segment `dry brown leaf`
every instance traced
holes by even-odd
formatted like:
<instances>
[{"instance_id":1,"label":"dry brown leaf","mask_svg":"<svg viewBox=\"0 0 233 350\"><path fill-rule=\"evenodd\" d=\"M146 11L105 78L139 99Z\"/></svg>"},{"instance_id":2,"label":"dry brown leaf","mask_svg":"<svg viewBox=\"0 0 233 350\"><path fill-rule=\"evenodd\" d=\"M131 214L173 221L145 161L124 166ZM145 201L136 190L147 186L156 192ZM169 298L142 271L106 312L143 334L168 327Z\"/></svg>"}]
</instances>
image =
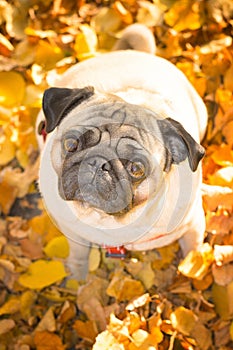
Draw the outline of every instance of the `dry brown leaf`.
<instances>
[{"instance_id":1,"label":"dry brown leaf","mask_svg":"<svg viewBox=\"0 0 233 350\"><path fill-rule=\"evenodd\" d=\"M104 306L107 304L108 298L106 294L106 290L108 283L106 280L96 277L92 278L86 285L82 286L78 289L77 300L77 304L79 309L85 313L89 319L96 322L98 327L101 331L105 329L106 325L106 319L105 315Z\"/></svg>"},{"instance_id":2,"label":"dry brown leaf","mask_svg":"<svg viewBox=\"0 0 233 350\"><path fill-rule=\"evenodd\" d=\"M84 322L80 320L76 320L73 326L73 327L76 331L79 337L80 337L92 343L94 342L97 335L98 335L98 330L95 321L87 320L89 321Z\"/></svg>"},{"instance_id":3,"label":"dry brown leaf","mask_svg":"<svg viewBox=\"0 0 233 350\"><path fill-rule=\"evenodd\" d=\"M201 350L206 350L210 349L213 345L212 342L212 338L211 333L209 330L209 329L199 322L196 322L195 326L191 331L190 333L191 337L195 339L197 343L197 344Z\"/></svg>"},{"instance_id":4,"label":"dry brown leaf","mask_svg":"<svg viewBox=\"0 0 233 350\"><path fill-rule=\"evenodd\" d=\"M221 286L226 286L233 281L233 264L229 264L221 266L215 265L215 263L212 267L213 278L214 278L215 283L216 283Z\"/></svg>"},{"instance_id":5,"label":"dry brown leaf","mask_svg":"<svg viewBox=\"0 0 233 350\"><path fill-rule=\"evenodd\" d=\"M51 306L42 318L38 324L35 330L35 332L44 332L42 331L55 332L56 330L56 322L54 314L54 308L52 307Z\"/></svg>"},{"instance_id":6,"label":"dry brown leaf","mask_svg":"<svg viewBox=\"0 0 233 350\"><path fill-rule=\"evenodd\" d=\"M14 328L16 324L14 320L12 319L2 319L4 320L0 320L0 335L7 333Z\"/></svg>"},{"instance_id":7,"label":"dry brown leaf","mask_svg":"<svg viewBox=\"0 0 233 350\"><path fill-rule=\"evenodd\" d=\"M43 331L41 332L36 332L34 336L34 341L36 348L36 350L65 350L65 346L62 343L62 342L61 338L57 335L53 333L51 333L47 331Z\"/></svg>"},{"instance_id":8,"label":"dry brown leaf","mask_svg":"<svg viewBox=\"0 0 233 350\"><path fill-rule=\"evenodd\" d=\"M118 271L114 276L109 285L108 284L107 293L108 295L114 297L119 301L128 300L130 300L144 293L144 288L141 282L137 280L130 278L130 276L125 275L120 271Z\"/></svg>"},{"instance_id":9,"label":"dry brown leaf","mask_svg":"<svg viewBox=\"0 0 233 350\"><path fill-rule=\"evenodd\" d=\"M67 300L66 300L58 317L58 321L61 323L65 323L69 321L70 320L75 317L76 313L76 308L74 304Z\"/></svg>"}]
</instances>

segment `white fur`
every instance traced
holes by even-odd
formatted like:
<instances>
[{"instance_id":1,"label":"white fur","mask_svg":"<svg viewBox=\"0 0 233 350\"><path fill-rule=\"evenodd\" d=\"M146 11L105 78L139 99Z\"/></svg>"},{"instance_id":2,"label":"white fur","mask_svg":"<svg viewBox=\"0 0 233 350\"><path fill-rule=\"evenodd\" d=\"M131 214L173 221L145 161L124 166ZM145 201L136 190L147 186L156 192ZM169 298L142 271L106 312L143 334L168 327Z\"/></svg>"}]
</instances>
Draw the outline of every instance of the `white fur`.
<instances>
[{"instance_id":1,"label":"white fur","mask_svg":"<svg viewBox=\"0 0 233 350\"><path fill-rule=\"evenodd\" d=\"M57 176L51 161L51 150L57 131L55 130L49 136L41 156L40 181L40 187L43 198L48 211L64 234L72 241L77 243L71 243L72 259L71 270L79 269L75 276L79 278L85 276L90 242L99 245L119 246L123 244L129 249L144 250L164 246L182 237L181 246L185 255L191 249L197 249L202 242L205 226L205 221L201 201L201 193L200 188L202 179L201 166L194 174L190 169L187 159L178 165L173 165L171 171L161 177L161 189L130 214L128 214L126 221L93 209L62 200L58 193ZM201 99L183 74L173 65L164 59L145 53L133 51L116 51L79 63L71 68L63 75L50 77L50 85L58 87L81 88L89 85L94 87L97 93L110 93L119 96L127 102L144 106L154 111L162 118L168 117L179 121L198 143L203 138L207 121L207 115L205 107ZM41 113L39 118L44 118Z\"/></svg>"}]
</instances>

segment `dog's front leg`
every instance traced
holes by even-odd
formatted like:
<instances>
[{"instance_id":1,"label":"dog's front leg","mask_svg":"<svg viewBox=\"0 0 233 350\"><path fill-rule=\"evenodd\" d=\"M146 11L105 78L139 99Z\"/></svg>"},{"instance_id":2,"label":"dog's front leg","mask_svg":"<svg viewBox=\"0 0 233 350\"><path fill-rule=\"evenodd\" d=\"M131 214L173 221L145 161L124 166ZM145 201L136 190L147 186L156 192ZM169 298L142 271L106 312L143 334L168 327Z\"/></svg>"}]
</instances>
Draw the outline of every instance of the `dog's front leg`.
<instances>
[{"instance_id":1,"label":"dog's front leg","mask_svg":"<svg viewBox=\"0 0 233 350\"><path fill-rule=\"evenodd\" d=\"M69 243L70 251L69 256L67 259L67 266L71 274L71 277L77 280L85 280L88 272L89 262L90 244L84 241L81 244L81 239L79 239L80 242L78 243L72 240L67 238Z\"/></svg>"}]
</instances>

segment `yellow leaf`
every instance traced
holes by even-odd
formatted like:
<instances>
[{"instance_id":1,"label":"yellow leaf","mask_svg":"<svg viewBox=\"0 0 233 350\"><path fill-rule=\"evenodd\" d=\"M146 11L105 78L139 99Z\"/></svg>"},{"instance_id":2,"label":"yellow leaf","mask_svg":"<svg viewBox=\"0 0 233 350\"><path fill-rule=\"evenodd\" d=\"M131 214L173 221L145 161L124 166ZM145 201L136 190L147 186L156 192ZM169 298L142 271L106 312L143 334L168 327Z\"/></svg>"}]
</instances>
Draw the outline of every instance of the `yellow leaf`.
<instances>
[{"instance_id":1,"label":"yellow leaf","mask_svg":"<svg viewBox=\"0 0 233 350\"><path fill-rule=\"evenodd\" d=\"M97 46L97 37L95 32L89 25L85 24L79 26L81 31L77 36L75 41L74 48L76 55L79 60L83 60L94 56L96 52Z\"/></svg>"},{"instance_id":2,"label":"yellow leaf","mask_svg":"<svg viewBox=\"0 0 233 350\"><path fill-rule=\"evenodd\" d=\"M0 316L3 315L9 314L13 314L19 311L20 309L20 299L17 297L11 297L10 299L3 304L0 308Z\"/></svg>"},{"instance_id":3,"label":"yellow leaf","mask_svg":"<svg viewBox=\"0 0 233 350\"><path fill-rule=\"evenodd\" d=\"M42 235L44 243L47 243L52 239L61 235L61 233L56 227L51 220L47 214L45 210L42 215L36 216L29 221L29 225L33 231L38 233Z\"/></svg>"},{"instance_id":4,"label":"yellow leaf","mask_svg":"<svg viewBox=\"0 0 233 350\"><path fill-rule=\"evenodd\" d=\"M172 325L174 328L185 335L190 335L190 333L194 327L197 321L197 316L190 310L181 306L182 307L178 307L175 311L171 313L170 318Z\"/></svg>"},{"instance_id":5,"label":"yellow leaf","mask_svg":"<svg viewBox=\"0 0 233 350\"><path fill-rule=\"evenodd\" d=\"M34 303L36 300L37 296L35 292L30 290L27 291L23 293L22 294L20 298L20 310L22 317L26 320L28 320L31 315L32 308Z\"/></svg>"},{"instance_id":6,"label":"yellow leaf","mask_svg":"<svg viewBox=\"0 0 233 350\"><path fill-rule=\"evenodd\" d=\"M14 107L20 105L24 97L25 91L25 82L21 74L20 74L16 72L13 71L9 72L0 72L0 104L6 107Z\"/></svg>"},{"instance_id":7,"label":"yellow leaf","mask_svg":"<svg viewBox=\"0 0 233 350\"><path fill-rule=\"evenodd\" d=\"M93 17L91 21L91 25L97 33L108 33L115 32L120 28L121 24L121 19L119 15L114 9L108 7L104 7L99 10L97 15Z\"/></svg>"},{"instance_id":8,"label":"yellow leaf","mask_svg":"<svg viewBox=\"0 0 233 350\"><path fill-rule=\"evenodd\" d=\"M160 257L152 261L152 269L158 269L167 268L172 262L175 257L177 252L179 249L179 244L176 242L174 243L164 247L160 248L157 249L158 252Z\"/></svg>"},{"instance_id":9,"label":"yellow leaf","mask_svg":"<svg viewBox=\"0 0 233 350\"><path fill-rule=\"evenodd\" d=\"M55 45L52 45L46 41L40 40L37 47L36 46L35 55L35 59L34 63L35 63L41 66L46 70L48 70L53 69L58 61L64 58L64 54L60 48L54 44Z\"/></svg>"},{"instance_id":10,"label":"yellow leaf","mask_svg":"<svg viewBox=\"0 0 233 350\"><path fill-rule=\"evenodd\" d=\"M0 203L1 209L4 214L8 214L17 196L18 192L17 188L7 182L7 179L2 179L2 180L0 183Z\"/></svg>"},{"instance_id":11,"label":"yellow leaf","mask_svg":"<svg viewBox=\"0 0 233 350\"><path fill-rule=\"evenodd\" d=\"M143 283L146 289L149 289L153 285L155 277L155 273L152 268L151 265L151 263L145 263L142 270L139 272L137 276L139 280Z\"/></svg>"},{"instance_id":12,"label":"yellow leaf","mask_svg":"<svg viewBox=\"0 0 233 350\"><path fill-rule=\"evenodd\" d=\"M209 184L213 185L224 186L232 187L233 183L233 166L227 166L225 167L220 169L216 171L213 175L209 175Z\"/></svg>"},{"instance_id":13,"label":"yellow leaf","mask_svg":"<svg viewBox=\"0 0 233 350\"><path fill-rule=\"evenodd\" d=\"M41 332L36 332L34 337L34 341L36 348L36 350L65 350L66 347L62 344L61 338L57 335L49 332L47 331L43 331Z\"/></svg>"},{"instance_id":14,"label":"yellow leaf","mask_svg":"<svg viewBox=\"0 0 233 350\"><path fill-rule=\"evenodd\" d=\"M67 289L71 289L72 290L77 291L79 286L79 282L75 279L69 279L67 280L65 285Z\"/></svg>"},{"instance_id":15,"label":"yellow leaf","mask_svg":"<svg viewBox=\"0 0 233 350\"><path fill-rule=\"evenodd\" d=\"M89 271L92 272L96 270L99 266L101 259L101 253L99 249L97 248L92 247L90 251L89 258Z\"/></svg>"},{"instance_id":16,"label":"yellow leaf","mask_svg":"<svg viewBox=\"0 0 233 350\"><path fill-rule=\"evenodd\" d=\"M62 263L58 261L54 261L38 260L30 265L27 272L23 274L19 277L19 283L25 287L32 289L41 289L52 284L57 282L61 280L67 276L67 274Z\"/></svg>"},{"instance_id":17,"label":"yellow leaf","mask_svg":"<svg viewBox=\"0 0 233 350\"><path fill-rule=\"evenodd\" d=\"M69 245L67 240L65 236L61 235L61 236L56 237L49 241L47 245L43 249L46 255L51 258L55 257L60 258L67 258L69 254Z\"/></svg>"},{"instance_id":18,"label":"yellow leaf","mask_svg":"<svg viewBox=\"0 0 233 350\"><path fill-rule=\"evenodd\" d=\"M120 1L115 1L113 5L113 7L120 16L120 17L124 23L128 24L128 25L133 23L133 17L130 11L126 9Z\"/></svg>"},{"instance_id":19,"label":"yellow leaf","mask_svg":"<svg viewBox=\"0 0 233 350\"><path fill-rule=\"evenodd\" d=\"M165 13L164 18L166 23L175 30L180 31L184 30L189 29L193 30L198 29L202 26L203 20L203 12L201 8L200 7L201 5L197 2L193 2L193 0L179 0L174 2L174 3L168 12Z\"/></svg>"},{"instance_id":20,"label":"yellow leaf","mask_svg":"<svg viewBox=\"0 0 233 350\"><path fill-rule=\"evenodd\" d=\"M200 280L207 274L212 263L214 261L213 250L209 244L205 242L199 251L193 251L189 252L185 259L179 264L178 269L184 276Z\"/></svg>"},{"instance_id":21,"label":"yellow leaf","mask_svg":"<svg viewBox=\"0 0 233 350\"><path fill-rule=\"evenodd\" d=\"M223 319L228 319L233 316L233 297L232 299L233 291L233 281L226 286L221 286L215 283L213 284L212 289L212 295L216 311L220 316Z\"/></svg>"},{"instance_id":22,"label":"yellow leaf","mask_svg":"<svg viewBox=\"0 0 233 350\"><path fill-rule=\"evenodd\" d=\"M179 32L186 29L190 29L193 30L198 29L202 26L203 20L202 16L202 12L200 8L200 4L191 0L179 0L174 2L174 3L168 12L166 12L164 16L165 20L166 23L171 27Z\"/></svg>"}]
</instances>

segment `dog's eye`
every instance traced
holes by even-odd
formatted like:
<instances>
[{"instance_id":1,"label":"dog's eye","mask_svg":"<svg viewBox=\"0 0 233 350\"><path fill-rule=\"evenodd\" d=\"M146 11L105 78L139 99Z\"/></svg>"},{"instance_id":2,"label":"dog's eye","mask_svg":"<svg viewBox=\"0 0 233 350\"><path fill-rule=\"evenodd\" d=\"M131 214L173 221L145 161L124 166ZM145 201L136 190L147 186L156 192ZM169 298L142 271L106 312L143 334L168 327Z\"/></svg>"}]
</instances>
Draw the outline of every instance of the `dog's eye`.
<instances>
[{"instance_id":1,"label":"dog's eye","mask_svg":"<svg viewBox=\"0 0 233 350\"><path fill-rule=\"evenodd\" d=\"M136 162L130 162L127 167L127 169L132 178L136 180L139 180L145 177L145 167L143 163L139 161L134 161Z\"/></svg>"},{"instance_id":2,"label":"dog's eye","mask_svg":"<svg viewBox=\"0 0 233 350\"><path fill-rule=\"evenodd\" d=\"M65 151L69 152L73 152L77 151L79 144L79 140L78 142L77 138L73 137L67 137L64 141L63 143Z\"/></svg>"}]
</instances>

